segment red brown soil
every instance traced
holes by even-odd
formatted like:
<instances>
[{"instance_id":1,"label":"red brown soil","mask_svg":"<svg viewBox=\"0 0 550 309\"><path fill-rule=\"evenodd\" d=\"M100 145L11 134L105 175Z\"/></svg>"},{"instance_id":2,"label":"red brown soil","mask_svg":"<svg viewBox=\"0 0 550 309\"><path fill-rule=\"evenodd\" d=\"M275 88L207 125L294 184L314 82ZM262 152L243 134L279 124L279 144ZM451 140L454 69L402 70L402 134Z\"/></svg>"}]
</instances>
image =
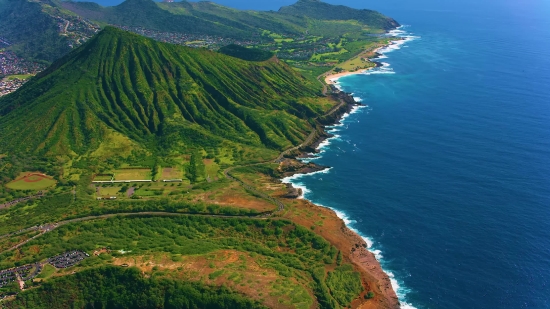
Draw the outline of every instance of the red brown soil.
<instances>
[{"instance_id":1,"label":"red brown soil","mask_svg":"<svg viewBox=\"0 0 550 309\"><path fill-rule=\"evenodd\" d=\"M29 183L38 182L43 180L44 179L50 179L52 178L44 174L38 173L29 173L19 178L14 180L13 182L22 181Z\"/></svg>"},{"instance_id":2,"label":"red brown soil","mask_svg":"<svg viewBox=\"0 0 550 309\"><path fill-rule=\"evenodd\" d=\"M263 200L255 199L248 199L244 197L230 194L227 194L222 196L219 200L221 201L219 205L231 206L240 208L256 210L256 211L261 212L269 211L273 210L276 206L267 202Z\"/></svg>"},{"instance_id":3,"label":"red brown soil","mask_svg":"<svg viewBox=\"0 0 550 309\"><path fill-rule=\"evenodd\" d=\"M314 227L314 232L320 235L341 251L345 261L348 261L355 265L355 269L361 273L365 290L360 297L352 302L352 308L373 309L390 309L399 308L399 303L396 295L391 286L390 279L382 269L379 263L371 252L366 249L367 244L361 237L346 227L345 223L337 216L335 212L327 208L317 206L306 200L300 199L298 200L284 200L287 207L283 216L298 224L311 228ZM368 300L364 299L364 295L369 291L375 292L375 297Z\"/></svg>"},{"instance_id":4,"label":"red brown soil","mask_svg":"<svg viewBox=\"0 0 550 309\"><path fill-rule=\"evenodd\" d=\"M134 256L115 258L112 265L120 266L125 264L128 266L136 266L145 274L153 272L153 267L157 267L161 270L171 270L169 275L180 280L193 281L199 281L218 286L224 285L253 299L258 300L262 299L262 303L270 308L292 308L294 307L282 305L278 301L279 297L270 295L272 291L271 284L277 280L282 278L273 269L267 268L262 268L257 262L257 257L253 258L248 255L248 253L234 250L220 250L201 256L182 256L182 261L174 262L168 254L159 259L157 258ZM238 273L241 278L243 283L228 279L229 275L233 273ZM214 279L210 279L209 275L214 272L222 269L226 272ZM246 264L245 268L239 267ZM315 303L313 307L317 307Z\"/></svg>"}]
</instances>

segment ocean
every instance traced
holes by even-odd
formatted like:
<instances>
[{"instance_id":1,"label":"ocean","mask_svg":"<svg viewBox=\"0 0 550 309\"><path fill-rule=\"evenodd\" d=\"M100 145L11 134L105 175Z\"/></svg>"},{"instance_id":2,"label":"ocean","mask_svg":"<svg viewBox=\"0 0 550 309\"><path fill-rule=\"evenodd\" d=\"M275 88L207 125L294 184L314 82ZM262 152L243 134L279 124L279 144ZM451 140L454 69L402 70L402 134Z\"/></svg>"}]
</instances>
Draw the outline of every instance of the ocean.
<instances>
[{"instance_id":1,"label":"ocean","mask_svg":"<svg viewBox=\"0 0 550 309\"><path fill-rule=\"evenodd\" d=\"M340 79L340 86L369 106L356 110L331 131L336 137L323 144L322 152L315 162L333 167L322 173L294 177L292 182L305 188L305 198L338 211L350 226L368 240L372 250L390 275L404 308L486 308L491 309L550 308L550 0L487 0L483 1L415 0L332 0L326 2L378 10L405 25L397 34L410 38L407 42L386 51L383 67L364 75L351 76ZM240 0L217 0L222 4L244 9L276 10L281 5L292 4L293 0L256 1ZM96 0L105 5L118 4L122 0Z\"/></svg>"},{"instance_id":2,"label":"ocean","mask_svg":"<svg viewBox=\"0 0 550 309\"><path fill-rule=\"evenodd\" d=\"M387 49L379 60L384 66L364 74L339 78L339 86L369 107L358 108L330 131L335 136L323 144L315 163L332 167L323 173L293 177L287 180L304 189L306 198L320 205L332 208L356 231L364 237L390 277L404 308L550 308L550 3L541 1L467 1L458 2L412 1L401 4L397 1L368 3L370 7L393 17L406 26L393 33L408 39L405 43Z\"/></svg>"}]
</instances>

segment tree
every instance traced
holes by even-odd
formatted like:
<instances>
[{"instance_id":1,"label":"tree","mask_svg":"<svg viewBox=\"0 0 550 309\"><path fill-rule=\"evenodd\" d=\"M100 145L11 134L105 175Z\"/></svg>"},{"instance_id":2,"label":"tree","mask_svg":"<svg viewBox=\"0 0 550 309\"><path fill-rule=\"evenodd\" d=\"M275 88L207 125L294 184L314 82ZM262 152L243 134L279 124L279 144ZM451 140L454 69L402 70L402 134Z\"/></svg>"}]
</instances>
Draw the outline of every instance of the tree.
<instances>
[{"instance_id":1,"label":"tree","mask_svg":"<svg viewBox=\"0 0 550 309\"><path fill-rule=\"evenodd\" d=\"M205 173L205 166L203 160L202 155L198 150L194 150L191 155L190 161L189 165L187 169L188 178L192 183L196 183L199 179L204 177Z\"/></svg>"}]
</instances>

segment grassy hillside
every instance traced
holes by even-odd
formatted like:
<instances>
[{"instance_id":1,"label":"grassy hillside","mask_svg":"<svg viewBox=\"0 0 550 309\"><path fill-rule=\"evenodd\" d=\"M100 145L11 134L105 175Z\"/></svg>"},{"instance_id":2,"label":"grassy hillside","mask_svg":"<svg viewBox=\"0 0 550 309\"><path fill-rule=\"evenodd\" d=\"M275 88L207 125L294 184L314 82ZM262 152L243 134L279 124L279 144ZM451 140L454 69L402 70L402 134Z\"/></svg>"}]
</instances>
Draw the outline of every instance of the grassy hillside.
<instances>
[{"instance_id":1,"label":"grassy hillside","mask_svg":"<svg viewBox=\"0 0 550 309\"><path fill-rule=\"evenodd\" d=\"M38 288L21 294L13 301L6 303L2 308L13 309L17 308L36 309L59 308L172 308L184 309L190 308L239 308L246 309L267 308L258 303L247 299L243 296L223 288L212 288L199 283L191 283L165 279L145 278L137 268L121 269L112 266L89 270L70 276L55 279Z\"/></svg>"},{"instance_id":2,"label":"grassy hillside","mask_svg":"<svg viewBox=\"0 0 550 309\"><path fill-rule=\"evenodd\" d=\"M323 2L319 0L300 0L293 5L283 7L277 12L281 14L297 16L303 16L319 20L355 20L363 23L375 28L387 30L400 26L396 21L377 12L372 10L362 9L355 9L341 5L334 5Z\"/></svg>"},{"instance_id":3,"label":"grassy hillside","mask_svg":"<svg viewBox=\"0 0 550 309\"><path fill-rule=\"evenodd\" d=\"M205 40L217 44L226 40L248 43L277 44L280 37L298 39L307 34L327 38L337 38L342 36L360 38L361 33L381 32L399 25L395 21L374 11L353 9L345 6L336 6L318 1L300 1L294 5L282 8L277 12L243 11L226 7L208 1L190 2L186 1L167 3L150 0L127 0L116 6L104 7L92 2L52 0L0 0L0 36L13 43L9 48L25 59L50 63L69 52L72 48L77 47L94 35L101 26L110 25L122 26L137 32L141 31L162 33L161 37L192 36L199 41ZM225 45L220 43L216 48Z\"/></svg>"},{"instance_id":4,"label":"grassy hillside","mask_svg":"<svg viewBox=\"0 0 550 309\"><path fill-rule=\"evenodd\" d=\"M317 115L316 106L299 103L300 98L315 96L315 92L304 78L286 65L274 59L266 62L249 62L201 49L194 49L161 43L113 28L106 28L99 35L57 62L16 92L0 99L0 145L3 150L32 154L60 155L78 156L98 150L109 137L121 139L124 143L163 153L182 152L199 144L215 146L226 140L251 146L281 149L301 142L312 128L306 120Z\"/></svg>"},{"instance_id":5,"label":"grassy hillside","mask_svg":"<svg viewBox=\"0 0 550 309\"><path fill-rule=\"evenodd\" d=\"M62 6L86 18L112 24L127 26L136 26L154 30L195 34L216 35L242 39L258 36L262 30L288 35L302 34L311 27L309 22L304 17L319 21L326 20L354 20L362 23L374 29L384 30L398 26L397 22L377 12L369 10L358 10L343 6L337 6L318 1L299 1L294 5L282 8L277 12L267 12L243 11L222 6L210 1L189 2L185 1L168 3L156 3L151 0L127 0L117 6L103 8L95 4L84 2L62 2Z\"/></svg>"},{"instance_id":6,"label":"grassy hillside","mask_svg":"<svg viewBox=\"0 0 550 309\"><path fill-rule=\"evenodd\" d=\"M122 308L145 308L141 302L148 300L157 304L148 308L169 308L163 295L165 288L157 285L164 280L175 280L215 285L223 285L273 307L273 303L290 308L311 308L314 303L320 308L339 308L347 305L363 291L359 275L350 264L338 260L338 249L309 230L284 220L221 219L202 217L181 216L172 218L117 218L84 223L77 223L62 227L24 246L17 255L1 254L0 268L42 260L57 253L76 249L92 252L98 248L110 247L110 255L106 252L98 257L92 256L76 268L80 273L73 278L56 279L36 290L21 294L13 304L35 304L29 308L67 308L71 300L78 305L86 301L119 303ZM145 280L134 271L106 268L92 271L88 269L110 264L140 267L138 268L154 281ZM196 302L198 308L233 308L209 306L207 302L201 306L200 302L210 298L182 293L191 302ZM73 299L68 296L76 293L83 296ZM57 275L67 275L70 273L59 270ZM249 306L255 303L240 299ZM126 280L128 275L134 278L133 282ZM226 301L237 300L236 295ZM155 283L157 288L149 290ZM123 290L114 286L125 286Z\"/></svg>"},{"instance_id":7,"label":"grassy hillside","mask_svg":"<svg viewBox=\"0 0 550 309\"><path fill-rule=\"evenodd\" d=\"M5 38L14 44L10 48L19 55L29 60L41 60L51 62L70 51L69 42L68 37L60 36L56 20L49 14L43 11L43 6L40 2L35 2L16 0L3 0L0 4L0 36Z\"/></svg>"}]
</instances>

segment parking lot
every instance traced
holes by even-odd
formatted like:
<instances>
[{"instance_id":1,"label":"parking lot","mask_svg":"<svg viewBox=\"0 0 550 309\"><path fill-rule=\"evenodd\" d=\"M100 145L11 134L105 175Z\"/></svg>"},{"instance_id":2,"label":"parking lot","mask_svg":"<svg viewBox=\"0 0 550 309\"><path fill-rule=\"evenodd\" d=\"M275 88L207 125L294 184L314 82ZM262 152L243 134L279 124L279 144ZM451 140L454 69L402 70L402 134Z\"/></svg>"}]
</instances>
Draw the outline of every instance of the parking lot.
<instances>
[{"instance_id":1,"label":"parking lot","mask_svg":"<svg viewBox=\"0 0 550 309\"><path fill-rule=\"evenodd\" d=\"M30 280L39 275L44 265L40 263L30 264L6 270L0 270L0 288L20 279L24 281ZM79 263L90 255L81 251L73 250L54 257L47 259L46 263L50 264L58 269L71 267Z\"/></svg>"},{"instance_id":2,"label":"parking lot","mask_svg":"<svg viewBox=\"0 0 550 309\"><path fill-rule=\"evenodd\" d=\"M0 271L0 288L14 281L16 281L18 276L24 281L32 279L38 275L42 269L42 265L38 264L31 264L22 266L15 268Z\"/></svg>"},{"instance_id":3,"label":"parking lot","mask_svg":"<svg viewBox=\"0 0 550 309\"><path fill-rule=\"evenodd\" d=\"M54 257L48 259L47 262L48 263L57 268L67 268L75 265L89 256L86 252L76 251L70 251Z\"/></svg>"}]
</instances>

